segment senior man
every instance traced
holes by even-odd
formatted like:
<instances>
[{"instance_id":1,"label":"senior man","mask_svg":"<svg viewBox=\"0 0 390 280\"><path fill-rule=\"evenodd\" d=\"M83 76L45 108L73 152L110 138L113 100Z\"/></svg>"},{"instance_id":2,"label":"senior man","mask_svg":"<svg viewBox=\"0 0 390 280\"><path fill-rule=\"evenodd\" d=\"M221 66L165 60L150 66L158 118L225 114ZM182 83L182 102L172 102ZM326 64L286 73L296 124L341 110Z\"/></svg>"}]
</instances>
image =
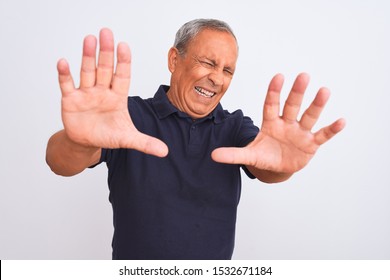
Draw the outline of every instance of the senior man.
<instances>
[{"instance_id":1,"label":"senior man","mask_svg":"<svg viewBox=\"0 0 390 280\"><path fill-rule=\"evenodd\" d=\"M345 121L340 119L314 133L311 132L329 96L329 89L321 88L311 104L298 121L297 117L309 78L307 74L299 74L280 114L279 99L284 77L278 74L272 79L265 100L261 130L240 110L231 113L223 109L220 102L228 88L235 72L238 50L237 40L230 27L224 22L212 19L197 19L184 24L177 32L174 46L168 51L168 67L171 74L170 86L161 85L153 98L129 97L131 55L129 47L123 42L117 45L117 64L114 70L114 43L112 31L103 28L100 33L100 47L97 64L96 59L97 38L88 35L84 41L79 89L75 87L66 61L62 58L57 65L62 96L62 117L64 129L53 135L48 142L46 160L50 167L56 174L71 176L105 161L108 168L109 199L113 208L114 230L112 259L231 259L234 247L236 215L241 189L240 167L250 177L269 183L284 181L307 164L320 146L344 128Z\"/></svg>"}]
</instances>

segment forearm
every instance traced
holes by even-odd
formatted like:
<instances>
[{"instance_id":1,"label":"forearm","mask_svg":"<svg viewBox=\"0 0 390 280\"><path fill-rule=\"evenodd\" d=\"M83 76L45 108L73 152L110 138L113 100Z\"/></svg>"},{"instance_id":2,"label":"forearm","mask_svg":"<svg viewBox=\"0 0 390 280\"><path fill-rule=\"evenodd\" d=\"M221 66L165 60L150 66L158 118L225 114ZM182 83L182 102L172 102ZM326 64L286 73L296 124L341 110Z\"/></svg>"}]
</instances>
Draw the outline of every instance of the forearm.
<instances>
[{"instance_id":1,"label":"forearm","mask_svg":"<svg viewBox=\"0 0 390 280\"><path fill-rule=\"evenodd\" d=\"M258 169L251 166L246 166L249 171L259 180L266 183L277 183L285 181L290 178L293 174L294 173L280 173L264 170Z\"/></svg>"},{"instance_id":2,"label":"forearm","mask_svg":"<svg viewBox=\"0 0 390 280\"><path fill-rule=\"evenodd\" d=\"M101 148L90 147L86 147L78 144L70 140L63 129L52 136L49 140L47 145L46 156L46 161L49 166L53 172L59 175L66 176L72 176L77 174L81 172L88 167L98 162L100 158L101 152Z\"/></svg>"}]
</instances>

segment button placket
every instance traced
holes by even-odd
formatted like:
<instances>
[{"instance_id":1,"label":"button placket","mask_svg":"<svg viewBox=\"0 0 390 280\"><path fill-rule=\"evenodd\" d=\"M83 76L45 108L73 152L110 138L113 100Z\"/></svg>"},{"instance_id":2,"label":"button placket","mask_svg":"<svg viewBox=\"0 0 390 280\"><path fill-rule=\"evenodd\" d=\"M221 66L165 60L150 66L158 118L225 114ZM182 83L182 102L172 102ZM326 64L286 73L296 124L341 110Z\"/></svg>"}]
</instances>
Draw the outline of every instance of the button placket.
<instances>
[{"instance_id":1,"label":"button placket","mask_svg":"<svg viewBox=\"0 0 390 280\"><path fill-rule=\"evenodd\" d=\"M199 137L200 137L199 132L199 124L196 124L192 123L189 129L189 147L188 145L189 150L188 150L190 154L197 155L200 151L202 146L201 145Z\"/></svg>"}]
</instances>

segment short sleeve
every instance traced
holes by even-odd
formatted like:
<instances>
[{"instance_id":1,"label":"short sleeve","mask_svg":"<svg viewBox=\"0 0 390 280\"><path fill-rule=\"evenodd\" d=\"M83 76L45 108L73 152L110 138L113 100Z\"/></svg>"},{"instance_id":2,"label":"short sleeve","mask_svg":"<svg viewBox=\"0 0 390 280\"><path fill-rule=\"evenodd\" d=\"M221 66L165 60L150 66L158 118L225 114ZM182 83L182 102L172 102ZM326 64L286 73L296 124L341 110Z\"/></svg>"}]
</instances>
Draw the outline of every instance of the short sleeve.
<instances>
[{"instance_id":1,"label":"short sleeve","mask_svg":"<svg viewBox=\"0 0 390 280\"><path fill-rule=\"evenodd\" d=\"M236 139L238 148L239 147L244 147L248 145L249 143L253 141L259 132L259 128L255 125L254 124L251 118L246 116L243 116L243 118L241 126ZM245 167L247 166L242 165L241 167L249 178L253 179L257 178Z\"/></svg>"},{"instance_id":2,"label":"short sleeve","mask_svg":"<svg viewBox=\"0 0 390 280\"><path fill-rule=\"evenodd\" d=\"M255 125L254 124L251 118L243 115L243 119L239 130L236 137L236 143L237 147L244 147L254 140L254 139L257 135L259 132L259 128Z\"/></svg>"},{"instance_id":3,"label":"short sleeve","mask_svg":"<svg viewBox=\"0 0 390 280\"><path fill-rule=\"evenodd\" d=\"M87 168L93 168L99 165L103 162L107 162L107 158L109 153L109 150L102 148L101 151L101 155L98 163L95 164Z\"/></svg>"}]
</instances>

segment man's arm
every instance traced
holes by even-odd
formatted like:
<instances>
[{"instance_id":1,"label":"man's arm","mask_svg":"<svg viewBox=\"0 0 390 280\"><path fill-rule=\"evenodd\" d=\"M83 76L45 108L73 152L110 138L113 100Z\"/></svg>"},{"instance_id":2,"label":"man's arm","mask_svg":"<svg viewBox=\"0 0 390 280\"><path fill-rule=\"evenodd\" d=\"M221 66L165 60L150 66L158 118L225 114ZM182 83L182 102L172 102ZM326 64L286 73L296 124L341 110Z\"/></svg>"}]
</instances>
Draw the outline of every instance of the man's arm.
<instances>
[{"instance_id":1,"label":"man's arm","mask_svg":"<svg viewBox=\"0 0 390 280\"><path fill-rule=\"evenodd\" d=\"M253 176L254 176L259 180L265 183L277 183L285 181L289 179L293 174L294 173L285 173L279 172L281 173L266 170L262 169L258 169L254 167L250 166L246 166Z\"/></svg>"},{"instance_id":2,"label":"man's arm","mask_svg":"<svg viewBox=\"0 0 390 280\"><path fill-rule=\"evenodd\" d=\"M280 114L280 94L284 81L283 76L279 74L274 77L271 82L265 100L263 112L263 122L260 131L254 140L244 148L219 148L213 151L212 156L215 161L225 163L245 165L251 173L263 182L271 183L280 182L288 179L296 172L305 167L314 155L320 146L329 140L343 129L345 125L345 119L340 119L314 133L311 131L318 119L330 95L329 89L321 88L311 104L304 113L299 121L297 118L302 102L304 93L307 87L309 80L309 76L303 73L298 76L285 103L282 114Z\"/></svg>"},{"instance_id":3,"label":"man's arm","mask_svg":"<svg viewBox=\"0 0 390 280\"><path fill-rule=\"evenodd\" d=\"M79 88L75 88L68 64L65 59L60 59L57 65L59 77L59 83L62 95L61 104L62 119L65 129L53 135L48 142L46 160L50 167L55 173L67 176L73 175L98 162L102 148L127 148L162 157L167 155L169 149L162 141L139 132L132 122L127 106L130 77L131 56L129 47L124 43L118 44L116 69L114 73L114 42L112 32L108 29L102 29L100 33L100 46L98 60L96 56L97 39L91 34L84 39Z\"/></svg>"},{"instance_id":4,"label":"man's arm","mask_svg":"<svg viewBox=\"0 0 390 280\"><path fill-rule=\"evenodd\" d=\"M77 174L81 172L88 167L93 165L99 162L101 154L101 149L99 148L89 147L83 146L72 141L66 134L65 130L61 130L53 135L49 140L47 145L46 156L46 161L52 171L58 175L67 176L72 176Z\"/></svg>"}]
</instances>

